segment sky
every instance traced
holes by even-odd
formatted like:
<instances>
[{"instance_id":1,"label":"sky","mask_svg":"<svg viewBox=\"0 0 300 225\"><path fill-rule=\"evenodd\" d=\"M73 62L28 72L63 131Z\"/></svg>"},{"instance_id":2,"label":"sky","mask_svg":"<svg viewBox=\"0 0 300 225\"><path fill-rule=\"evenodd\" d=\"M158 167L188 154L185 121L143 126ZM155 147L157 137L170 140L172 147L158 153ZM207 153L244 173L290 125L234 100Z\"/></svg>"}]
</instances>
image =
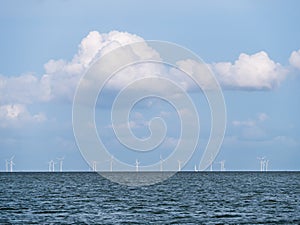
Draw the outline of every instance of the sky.
<instances>
[{"instance_id":1,"label":"sky","mask_svg":"<svg viewBox=\"0 0 300 225\"><path fill-rule=\"evenodd\" d=\"M187 48L200 57L213 72L223 91L227 115L225 136L213 168L219 171L221 159L226 161L225 168L229 170L260 170L259 157L264 157L269 160L269 170L300 170L300 97L300 54L299 1L281 1L275 0L257 1L152 1L144 2L132 0L118 1L12 1L0 2L0 171L5 171L5 160L14 156L14 171L46 171L50 160L64 157L64 170L88 170L89 166L83 158L75 140L72 123L72 105L75 91L81 77L99 55L103 54L109 49L136 41L155 40L167 41ZM130 125L135 135L146 138L149 134L147 127L152 117L162 116L168 128L166 139L151 160L160 156L167 157L178 141L180 130L180 123L175 109L161 100L149 98L137 104L130 115ZM104 90L103 102L97 102L96 115L97 130L105 145L122 160L134 166L135 156L126 152L114 135L110 118L111 106L117 90L130 81L127 71L122 71ZM173 77L176 82L182 82L199 112L201 128L198 147L190 160L183 169L192 170L198 165L209 137L211 118L209 107L201 90L194 90L193 86L180 74L178 79ZM134 68L132 76L142 76L146 71L167 70L146 64L144 68ZM177 64L181 68L195 68L192 62L187 61ZM147 159L140 156L141 166ZM168 76L174 75L169 67Z\"/></svg>"}]
</instances>

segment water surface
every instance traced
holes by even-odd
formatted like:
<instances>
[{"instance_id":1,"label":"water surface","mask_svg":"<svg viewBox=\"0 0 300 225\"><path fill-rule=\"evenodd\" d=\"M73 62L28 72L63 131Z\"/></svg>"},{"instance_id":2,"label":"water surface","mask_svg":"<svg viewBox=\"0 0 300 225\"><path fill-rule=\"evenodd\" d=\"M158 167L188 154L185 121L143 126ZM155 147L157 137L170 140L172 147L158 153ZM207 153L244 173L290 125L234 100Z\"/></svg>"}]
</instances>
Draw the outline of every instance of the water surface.
<instances>
[{"instance_id":1,"label":"water surface","mask_svg":"<svg viewBox=\"0 0 300 225\"><path fill-rule=\"evenodd\" d=\"M300 224L300 172L269 172L265 173L257 172L184 172L178 173L170 179L152 186L136 187L130 187L111 182L96 173L86 172L65 172L61 173L0 173L0 224L256 224Z\"/></svg>"}]
</instances>

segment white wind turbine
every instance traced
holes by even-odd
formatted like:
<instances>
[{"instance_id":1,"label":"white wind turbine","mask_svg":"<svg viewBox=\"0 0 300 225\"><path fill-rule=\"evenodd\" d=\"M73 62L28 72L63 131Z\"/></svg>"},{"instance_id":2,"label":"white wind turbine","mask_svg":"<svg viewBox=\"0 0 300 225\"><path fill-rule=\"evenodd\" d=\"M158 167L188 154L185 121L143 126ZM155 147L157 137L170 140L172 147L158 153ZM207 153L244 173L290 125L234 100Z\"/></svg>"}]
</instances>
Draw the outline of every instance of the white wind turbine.
<instances>
[{"instance_id":1,"label":"white wind turbine","mask_svg":"<svg viewBox=\"0 0 300 225\"><path fill-rule=\"evenodd\" d=\"M97 163L99 162L95 161L92 161L92 169L95 173L97 170Z\"/></svg>"},{"instance_id":2,"label":"white wind turbine","mask_svg":"<svg viewBox=\"0 0 300 225\"><path fill-rule=\"evenodd\" d=\"M265 171L268 171L268 166L269 160L265 160Z\"/></svg>"},{"instance_id":3,"label":"white wind turbine","mask_svg":"<svg viewBox=\"0 0 300 225\"><path fill-rule=\"evenodd\" d=\"M60 157L62 158L57 158L58 162L59 160L60 172L62 172L63 164L64 157Z\"/></svg>"},{"instance_id":4,"label":"white wind turbine","mask_svg":"<svg viewBox=\"0 0 300 225\"><path fill-rule=\"evenodd\" d=\"M264 157L259 157L256 159L260 160L260 171L264 171L265 169L265 161Z\"/></svg>"},{"instance_id":5,"label":"white wind turbine","mask_svg":"<svg viewBox=\"0 0 300 225\"><path fill-rule=\"evenodd\" d=\"M181 171L181 165L182 161L178 160L178 171Z\"/></svg>"},{"instance_id":6,"label":"white wind turbine","mask_svg":"<svg viewBox=\"0 0 300 225\"><path fill-rule=\"evenodd\" d=\"M194 167L194 171L197 172L198 172L197 166L195 165Z\"/></svg>"},{"instance_id":7,"label":"white wind turbine","mask_svg":"<svg viewBox=\"0 0 300 225\"><path fill-rule=\"evenodd\" d=\"M213 155L211 153L210 162L210 171L213 171Z\"/></svg>"},{"instance_id":8,"label":"white wind turbine","mask_svg":"<svg viewBox=\"0 0 300 225\"><path fill-rule=\"evenodd\" d=\"M140 171L139 170L139 165L140 163L137 158L135 164L136 168L136 172Z\"/></svg>"},{"instance_id":9,"label":"white wind turbine","mask_svg":"<svg viewBox=\"0 0 300 225\"><path fill-rule=\"evenodd\" d=\"M219 162L221 167L221 169L220 167L221 171L225 171L225 160L223 160Z\"/></svg>"},{"instance_id":10,"label":"white wind turbine","mask_svg":"<svg viewBox=\"0 0 300 225\"><path fill-rule=\"evenodd\" d=\"M54 172L55 170L55 165L56 163L52 160L51 159L48 163L49 166L48 169L49 172Z\"/></svg>"},{"instance_id":11,"label":"white wind turbine","mask_svg":"<svg viewBox=\"0 0 300 225\"><path fill-rule=\"evenodd\" d=\"M51 172L52 168L52 164L53 160L52 160L48 162L48 171Z\"/></svg>"},{"instance_id":12,"label":"white wind turbine","mask_svg":"<svg viewBox=\"0 0 300 225\"><path fill-rule=\"evenodd\" d=\"M56 162L52 161L52 172L56 171L55 170L55 166Z\"/></svg>"},{"instance_id":13,"label":"white wind turbine","mask_svg":"<svg viewBox=\"0 0 300 225\"><path fill-rule=\"evenodd\" d=\"M14 156L13 155L9 161L10 171L11 172L13 172L13 166L15 165L13 161Z\"/></svg>"},{"instance_id":14,"label":"white wind turbine","mask_svg":"<svg viewBox=\"0 0 300 225\"><path fill-rule=\"evenodd\" d=\"M112 172L113 170L114 156L112 155L111 154L110 159L106 160L105 161L105 162L109 162L109 171Z\"/></svg>"}]
</instances>

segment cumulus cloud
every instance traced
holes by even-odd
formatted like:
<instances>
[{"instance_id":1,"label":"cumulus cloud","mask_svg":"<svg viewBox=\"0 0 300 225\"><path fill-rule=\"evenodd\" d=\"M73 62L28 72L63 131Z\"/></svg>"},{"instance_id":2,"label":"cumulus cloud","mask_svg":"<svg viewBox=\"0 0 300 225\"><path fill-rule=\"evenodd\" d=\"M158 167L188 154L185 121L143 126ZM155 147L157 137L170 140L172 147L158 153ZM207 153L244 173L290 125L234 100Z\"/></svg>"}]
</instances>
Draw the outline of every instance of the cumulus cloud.
<instances>
[{"instance_id":1,"label":"cumulus cloud","mask_svg":"<svg viewBox=\"0 0 300 225\"><path fill-rule=\"evenodd\" d=\"M189 90L194 89L196 83L192 80L197 80L199 85L202 90L211 89L216 89L217 87L216 83L212 74L210 70L209 69L208 65L205 64L194 60L188 59L184 60L181 60L176 63L179 68L191 76L191 79L188 79L188 75L182 74L176 70L171 70L171 74L179 81L185 89Z\"/></svg>"},{"instance_id":2,"label":"cumulus cloud","mask_svg":"<svg viewBox=\"0 0 300 225\"><path fill-rule=\"evenodd\" d=\"M13 102L29 104L38 101L46 101L50 99L50 90L45 78L40 79L36 76L32 74L24 74L26 75L7 77L0 75L0 102L5 103L9 103Z\"/></svg>"},{"instance_id":3,"label":"cumulus cloud","mask_svg":"<svg viewBox=\"0 0 300 225\"><path fill-rule=\"evenodd\" d=\"M132 43L137 42L141 42L144 40L142 38L136 35L125 32L111 31L113 32L101 34L96 31L92 31L82 40L78 48L78 52L69 63L63 60L51 60L44 65L46 73L43 77L45 77L51 89L52 98L59 97L67 97L72 100L74 92L80 78L90 65L98 58L118 47ZM123 78L114 82L117 87L119 83L126 81L126 77L121 77ZM149 54L156 55L149 47L145 50ZM136 53L137 57L141 56L137 54L141 53Z\"/></svg>"},{"instance_id":4,"label":"cumulus cloud","mask_svg":"<svg viewBox=\"0 0 300 225\"><path fill-rule=\"evenodd\" d=\"M141 64L137 64L129 66L118 72L107 82L107 88L111 89L118 90L125 87L126 85L131 83L139 79L153 77L159 77L162 75L166 75L167 73L165 67L162 65L154 63L145 63ZM151 86L148 82L145 82L145 85L140 85L139 87L135 87L135 89L139 89L143 90L149 88L158 88L160 87L155 85Z\"/></svg>"},{"instance_id":5,"label":"cumulus cloud","mask_svg":"<svg viewBox=\"0 0 300 225\"><path fill-rule=\"evenodd\" d=\"M120 46L136 42L143 43L144 39L136 35L125 32L114 31L107 33L100 33L96 31L92 31L80 42L77 52L69 62L63 59L55 60L49 60L44 66L45 73L41 75L29 74L24 74L19 76L9 77L0 75L0 102L3 104L29 104L37 102L45 102L57 99L65 99L72 100L79 80L84 73L97 58ZM261 52L251 55L242 53L234 63L228 62L220 62L209 65L216 75L219 81L223 87L231 89L252 90L270 90L277 86L285 79L287 71L284 67L270 59L266 52ZM179 72L174 69L166 68L162 65L156 65L152 63L138 64L127 68L121 71L107 83L107 89L119 89L128 83L140 78L152 76L152 77L164 75L186 90L193 90L195 85L190 78L182 72ZM137 49L132 48L130 52L126 52L122 57L133 57L137 59L160 59L159 55L155 50L145 44ZM199 74L203 73L205 65L201 64L189 59L177 61L177 66L181 69L191 74ZM300 50L292 53L290 59L290 63L299 69L300 63ZM211 78L207 76L200 78L202 89L211 85ZM159 88L157 84L152 86Z\"/></svg>"},{"instance_id":6,"label":"cumulus cloud","mask_svg":"<svg viewBox=\"0 0 300 225\"><path fill-rule=\"evenodd\" d=\"M82 40L78 47L78 51L74 56L71 61L66 61L61 59L57 60L49 60L44 66L45 72L42 76L38 76L31 74L22 75L13 77L0 76L0 101L3 103L14 103L27 104L35 102L48 101L61 98L72 100L77 85L80 78L88 67L99 57L120 46L136 42L140 42L144 40L136 35L125 32L112 31L112 32L101 34L96 31L92 31ZM146 45L142 53L132 48L132 53L141 58L146 56L149 57L158 58L158 54ZM150 69L148 68L140 68L135 73L143 74ZM120 82L124 82L125 77L120 80L115 80L113 85L118 86Z\"/></svg>"},{"instance_id":7,"label":"cumulus cloud","mask_svg":"<svg viewBox=\"0 0 300 225\"><path fill-rule=\"evenodd\" d=\"M287 71L284 67L270 59L267 53L263 51L257 53L252 55L248 55L244 53L240 54L239 58L232 64L231 62L224 62L216 63L212 64L212 70L216 73L217 77L223 86L227 88L237 89L256 90L269 90L274 88L278 86L286 77Z\"/></svg>"},{"instance_id":8,"label":"cumulus cloud","mask_svg":"<svg viewBox=\"0 0 300 225\"><path fill-rule=\"evenodd\" d=\"M300 69L300 48L298 51L294 51L292 52L290 57L289 60L290 64L294 67L298 69Z\"/></svg>"},{"instance_id":9,"label":"cumulus cloud","mask_svg":"<svg viewBox=\"0 0 300 225\"><path fill-rule=\"evenodd\" d=\"M38 123L43 122L47 119L44 113L39 113L32 115L30 113L27 109L25 105L19 104L7 104L9 105L4 105L0 106L0 127L5 128L5 127L14 126L19 126L25 123Z\"/></svg>"}]
</instances>

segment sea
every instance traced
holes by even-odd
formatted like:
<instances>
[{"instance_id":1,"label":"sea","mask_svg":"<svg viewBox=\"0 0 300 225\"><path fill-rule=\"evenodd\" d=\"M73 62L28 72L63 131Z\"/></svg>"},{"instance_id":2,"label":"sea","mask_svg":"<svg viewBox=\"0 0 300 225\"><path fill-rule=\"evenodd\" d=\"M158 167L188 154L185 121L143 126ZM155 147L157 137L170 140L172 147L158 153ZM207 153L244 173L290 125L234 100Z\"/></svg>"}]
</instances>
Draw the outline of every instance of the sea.
<instances>
[{"instance_id":1,"label":"sea","mask_svg":"<svg viewBox=\"0 0 300 225\"><path fill-rule=\"evenodd\" d=\"M0 176L0 224L118 224L286 224L300 224L300 172L180 172L165 181L153 185L134 187L115 183L94 172L21 172L6 173L2 172ZM133 173L125 176L135 176Z\"/></svg>"}]
</instances>

